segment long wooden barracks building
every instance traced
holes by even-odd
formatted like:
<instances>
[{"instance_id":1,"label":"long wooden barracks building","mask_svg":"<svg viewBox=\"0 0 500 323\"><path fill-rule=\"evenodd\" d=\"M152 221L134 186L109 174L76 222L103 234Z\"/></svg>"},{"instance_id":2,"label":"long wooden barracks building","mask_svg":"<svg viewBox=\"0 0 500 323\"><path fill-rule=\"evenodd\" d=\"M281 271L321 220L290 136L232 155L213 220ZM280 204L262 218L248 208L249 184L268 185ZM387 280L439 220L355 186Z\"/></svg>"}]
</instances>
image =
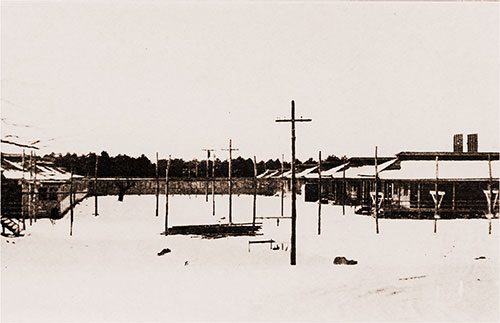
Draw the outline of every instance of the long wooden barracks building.
<instances>
[{"instance_id":1,"label":"long wooden barracks building","mask_svg":"<svg viewBox=\"0 0 500 323\"><path fill-rule=\"evenodd\" d=\"M477 152L477 134L468 135L468 150L464 153L461 134L454 137L454 152L400 152L396 156L377 158L377 173L375 167L375 157L352 157L344 164L328 170L321 170L322 186L322 199L333 203L356 206L358 213L369 213L374 206L375 182L377 177L380 209L383 217L427 218L433 216L437 204L440 218L471 217L480 217L490 214L498 214L499 210L498 196L499 182L499 152ZM317 201L319 197L318 192L318 174L316 166L313 170L305 170L300 177L305 183L305 201Z\"/></svg>"}]
</instances>

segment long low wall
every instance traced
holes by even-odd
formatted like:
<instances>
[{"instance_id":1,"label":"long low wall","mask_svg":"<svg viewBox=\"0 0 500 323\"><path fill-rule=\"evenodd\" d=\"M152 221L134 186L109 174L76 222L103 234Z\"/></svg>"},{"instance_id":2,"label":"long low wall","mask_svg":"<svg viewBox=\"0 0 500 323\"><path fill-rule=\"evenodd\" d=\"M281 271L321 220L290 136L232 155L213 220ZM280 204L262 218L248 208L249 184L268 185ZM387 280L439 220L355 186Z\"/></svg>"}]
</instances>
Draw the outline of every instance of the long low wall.
<instances>
[{"instance_id":1,"label":"long low wall","mask_svg":"<svg viewBox=\"0 0 500 323\"><path fill-rule=\"evenodd\" d=\"M138 179L97 178L97 195L118 195L121 189L128 188L124 191L126 195L148 194L155 194L157 189L157 183L154 178ZM169 194L193 195L198 194L205 194L207 190L210 195L213 184L215 194L229 194L229 182L227 178L217 178L212 181L187 179L173 179L169 180ZM281 179L257 179L257 194L271 196L281 191ZM253 178L237 178L232 180L232 193L237 195L240 194L254 194L254 182ZM95 182L91 178L88 185L90 195L95 194ZM165 194L165 179L158 181L160 194Z\"/></svg>"}]
</instances>

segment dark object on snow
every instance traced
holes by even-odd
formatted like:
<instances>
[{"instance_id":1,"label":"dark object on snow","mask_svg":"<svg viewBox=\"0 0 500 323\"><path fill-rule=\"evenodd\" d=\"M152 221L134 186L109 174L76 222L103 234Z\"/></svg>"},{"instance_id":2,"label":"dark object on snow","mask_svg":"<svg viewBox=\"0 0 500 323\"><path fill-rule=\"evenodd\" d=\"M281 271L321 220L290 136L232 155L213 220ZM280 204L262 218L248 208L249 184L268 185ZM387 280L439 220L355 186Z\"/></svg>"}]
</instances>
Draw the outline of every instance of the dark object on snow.
<instances>
[{"instance_id":1,"label":"dark object on snow","mask_svg":"<svg viewBox=\"0 0 500 323\"><path fill-rule=\"evenodd\" d=\"M169 253L172 251L168 248L165 248L167 249L164 249L157 254L158 256L162 256L167 253Z\"/></svg>"},{"instance_id":2,"label":"dark object on snow","mask_svg":"<svg viewBox=\"0 0 500 323\"><path fill-rule=\"evenodd\" d=\"M188 266L189 265L189 261L185 261L184 266Z\"/></svg>"},{"instance_id":3,"label":"dark object on snow","mask_svg":"<svg viewBox=\"0 0 500 323\"><path fill-rule=\"evenodd\" d=\"M475 260L486 259L486 257L485 256L482 256L475 258Z\"/></svg>"},{"instance_id":4,"label":"dark object on snow","mask_svg":"<svg viewBox=\"0 0 500 323\"><path fill-rule=\"evenodd\" d=\"M350 260L342 256L343 257L335 257L334 261L333 259L333 264L336 265L356 265L358 262L355 260Z\"/></svg>"},{"instance_id":5,"label":"dark object on snow","mask_svg":"<svg viewBox=\"0 0 500 323\"><path fill-rule=\"evenodd\" d=\"M230 236L255 236L261 228L261 224L254 225L250 223L243 223L239 224L226 224L204 225L194 225L178 226L174 226L168 229L168 235L198 235L209 239L224 238Z\"/></svg>"}]
</instances>

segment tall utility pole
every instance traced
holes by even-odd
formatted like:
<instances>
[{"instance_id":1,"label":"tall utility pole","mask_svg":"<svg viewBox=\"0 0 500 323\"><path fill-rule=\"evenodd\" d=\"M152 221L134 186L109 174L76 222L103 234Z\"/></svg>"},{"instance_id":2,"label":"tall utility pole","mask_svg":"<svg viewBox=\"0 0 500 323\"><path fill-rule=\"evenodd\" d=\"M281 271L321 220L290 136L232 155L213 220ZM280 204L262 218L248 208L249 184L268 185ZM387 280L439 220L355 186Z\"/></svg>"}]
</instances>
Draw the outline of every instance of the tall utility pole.
<instances>
[{"instance_id":1,"label":"tall utility pole","mask_svg":"<svg viewBox=\"0 0 500 323\"><path fill-rule=\"evenodd\" d=\"M211 149L207 148L206 149L202 149L202 151L206 151L207 152L206 167L206 187L205 192L206 202L208 202L208 195L209 177L209 167L210 153L211 151L215 151L215 149Z\"/></svg>"},{"instance_id":2,"label":"tall utility pole","mask_svg":"<svg viewBox=\"0 0 500 323\"><path fill-rule=\"evenodd\" d=\"M292 159L291 163L292 177L292 191L291 214L291 221L292 225L291 230L291 252L290 265L296 265L296 188L295 165L295 142L296 138L295 133L295 122L311 122L313 119L306 119L302 118L296 119L295 116L295 105L293 99L291 102L291 119L277 119L276 122L291 122L291 143Z\"/></svg>"},{"instance_id":3,"label":"tall utility pole","mask_svg":"<svg viewBox=\"0 0 500 323\"><path fill-rule=\"evenodd\" d=\"M229 223L232 224L232 151L238 151L239 149L232 148L232 141L230 138L229 143L229 149L221 149L224 151L229 151L229 165L228 170L229 176Z\"/></svg>"},{"instance_id":4,"label":"tall utility pole","mask_svg":"<svg viewBox=\"0 0 500 323\"><path fill-rule=\"evenodd\" d=\"M318 170L318 235L321 235L321 208L322 190L322 185L321 180L322 182L321 173L321 151L319 151Z\"/></svg>"}]
</instances>

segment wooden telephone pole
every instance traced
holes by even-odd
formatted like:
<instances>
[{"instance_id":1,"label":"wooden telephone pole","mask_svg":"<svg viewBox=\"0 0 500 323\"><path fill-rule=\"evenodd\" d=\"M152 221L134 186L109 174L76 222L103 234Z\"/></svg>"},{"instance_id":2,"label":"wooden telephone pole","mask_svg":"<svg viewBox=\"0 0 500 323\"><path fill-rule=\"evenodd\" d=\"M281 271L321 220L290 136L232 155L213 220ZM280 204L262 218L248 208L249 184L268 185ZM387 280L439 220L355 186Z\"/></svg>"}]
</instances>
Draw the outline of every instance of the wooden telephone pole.
<instances>
[{"instance_id":1,"label":"wooden telephone pole","mask_svg":"<svg viewBox=\"0 0 500 323\"><path fill-rule=\"evenodd\" d=\"M229 143L229 149L221 149L224 151L229 151L229 165L228 170L229 176L229 223L232 224L232 151L238 151L239 149L232 148L232 141L230 138Z\"/></svg>"},{"instance_id":2,"label":"wooden telephone pole","mask_svg":"<svg viewBox=\"0 0 500 323\"><path fill-rule=\"evenodd\" d=\"M207 148L206 149L202 149L202 151L206 151L207 152L206 167L206 187L205 192L206 202L208 202L208 195L209 177L209 169L210 153L213 151L215 151L215 149L211 149Z\"/></svg>"},{"instance_id":3,"label":"wooden telephone pole","mask_svg":"<svg viewBox=\"0 0 500 323\"><path fill-rule=\"evenodd\" d=\"M293 99L291 102L291 119L277 119L276 122L291 122L291 143L292 159L291 163L292 177L292 191L291 214L291 221L292 225L291 230L291 252L290 265L296 265L296 189L295 166L295 142L296 138L295 133L295 122L311 122L313 119L306 119L302 118L296 119L295 116L295 105Z\"/></svg>"}]
</instances>

